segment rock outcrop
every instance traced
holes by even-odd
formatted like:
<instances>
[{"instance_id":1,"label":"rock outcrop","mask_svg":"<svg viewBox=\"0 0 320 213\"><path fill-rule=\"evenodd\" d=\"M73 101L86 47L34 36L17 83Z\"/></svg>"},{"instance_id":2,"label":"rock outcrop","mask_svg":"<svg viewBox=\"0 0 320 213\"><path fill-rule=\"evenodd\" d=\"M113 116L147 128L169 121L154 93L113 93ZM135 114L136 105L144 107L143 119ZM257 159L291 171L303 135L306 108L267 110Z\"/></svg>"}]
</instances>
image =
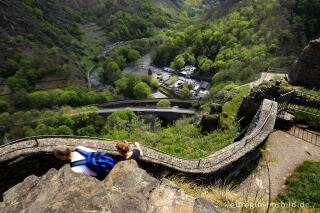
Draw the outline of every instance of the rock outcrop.
<instances>
[{"instance_id":1,"label":"rock outcrop","mask_svg":"<svg viewBox=\"0 0 320 213\"><path fill-rule=\"evenodd\" d=\"M320 88L320 39L315 39L317 40L310 41L309 45L305 48L300 56L299 60L295 63L289 73L289 82L293 84L299 85L303 85L313 87Z\"/></svg>"},{"instance_id":2,"label":"rock outcrop","mask_svg":"<svg viewBox=\"0 0 320 213\"><path fill-rule=\"evenodd\" d=\"M211 213L218 212L214 205L209 201L200 198L196 198L186 195L184 191L168 180L164 179L160 181L150 176L143 170L138 168L136 162L132 160L119 162L113 169L105 180L101 182L85 174L79 174L73 173L68 165L63 166L58 172L56 169L50 169L43 177L38 177L33 175L26 178L23 182L18 184L4 193L3 201L0 205L0 212L28 212L32 213L41 212L112 212L116 213L127 212L181 212L186 213L190 212L199 213Z\"/></svg>"},{"instance_id":3,"label":"rock outcrop","mask_svg":"<svg viewBox=\"0 0 320 213\"><path fill-rule=\"evenodd\" d=\"M220 115L218 114L212 114L214 115L208 114L210 115L204 115L201 120L200 125L202 134L203 133L207 133L212 131L216 129L220 126Z\"/></svg>"}]
</instances>

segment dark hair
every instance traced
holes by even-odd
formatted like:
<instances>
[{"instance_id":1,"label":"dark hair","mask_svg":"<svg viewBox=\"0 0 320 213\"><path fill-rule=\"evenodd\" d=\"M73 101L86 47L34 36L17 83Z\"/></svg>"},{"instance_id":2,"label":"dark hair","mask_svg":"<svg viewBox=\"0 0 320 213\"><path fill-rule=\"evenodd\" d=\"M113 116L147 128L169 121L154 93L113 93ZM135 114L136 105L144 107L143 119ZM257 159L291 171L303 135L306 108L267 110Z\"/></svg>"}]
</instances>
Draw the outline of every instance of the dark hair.
<instances>
[{"instance_id":1,"label":"dark hair","mask_svg":"<svg viewBox=\"0 0 320 213\"><path fill-rule=\"evenodd\" d=\"M72 151L68 148L70 147L64 146L57 146L53 148L53 154L58 157L69 156L71 152Z\"/></svg>"}]
</instances>

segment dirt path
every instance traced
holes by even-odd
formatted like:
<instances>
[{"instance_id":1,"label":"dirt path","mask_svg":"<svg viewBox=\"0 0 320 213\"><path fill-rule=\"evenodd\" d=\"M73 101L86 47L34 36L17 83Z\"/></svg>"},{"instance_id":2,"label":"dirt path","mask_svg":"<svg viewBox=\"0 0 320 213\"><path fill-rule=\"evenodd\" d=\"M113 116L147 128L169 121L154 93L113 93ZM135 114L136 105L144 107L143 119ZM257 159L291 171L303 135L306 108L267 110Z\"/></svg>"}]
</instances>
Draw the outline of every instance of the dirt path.
<instances>
[{"instance_id":1,"label":"dirt path","mask_svg":"<svg viewBox=\"0 0 320 213\"><path fill-rule=\"evenodd\" d=\"M272 80L275 76L282 77L284 78L286 75L287 74L273 73L262 72L261 77L255 81L252 82L248 84L250 84L250 87L257 86L259 86L263 81L267 81Z\"/></svg>"},{"instance_id":2,"label":"dirt path","mask_svg":"<svg viewBox=\"0 0 320 213\"><path fill-rule=\"evenodd\" d=\"M285 78L286 74L276 73L272 73L262 72L260 78L256 80L240 86L236 87L236 89L249 85L250 85L250 91L251 89L251 88L259 86L263 81L268 81L272 79L276 76L278 76L284 78Z\"/></svg>"},{"instance_id":3,"label":"dirt path","mask_svg":"<svg viewBox=\"0 0 320 213\"><path fill-rule=\"evenodd\" d=\"M288 176L295 170L295 168L307 160L314 161L320 161L320 147L316 146L312 144L297 138L285 132L277 130L269 135L267 142L267 147L270 149L269 154L270 157L274 157L279 161L270 164L271 183L271 188L272 198L276 198L277 194L285 190L285 181ZM268 179L267 170L259 166L254 171L237 189L242 192L248 190L251 192L255 192L259 189L259 193L267 196L268 190ZM259 162L263 162L262 158Z\"/></svg>"}]
</instances>

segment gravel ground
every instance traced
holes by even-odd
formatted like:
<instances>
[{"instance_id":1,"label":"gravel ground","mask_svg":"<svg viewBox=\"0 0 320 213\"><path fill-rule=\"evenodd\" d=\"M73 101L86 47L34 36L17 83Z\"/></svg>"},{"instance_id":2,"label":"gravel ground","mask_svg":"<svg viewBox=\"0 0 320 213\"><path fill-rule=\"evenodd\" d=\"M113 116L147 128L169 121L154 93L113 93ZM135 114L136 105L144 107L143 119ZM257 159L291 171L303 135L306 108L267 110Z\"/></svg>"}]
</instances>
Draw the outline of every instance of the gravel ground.
<instances>
[{"instance_id":1,"label":"gravel ground","mask_svg":"<svg viewBox=\"0 0 320 213\"><path fill-rule=\"evenodd\" d=\"M305 141L295 137L283 131L279 131L277 130L269 135L267 142L267 146L270 150L269 153L269 157L273 157L277 159L277 162L270 163L271 189L272 198L276 198L279 192L282 192L286 190L285 183L286 178L301 164L306 160L313 161L320 161L320 147L314 145ZM250 193L254 193L259 191L259 194L267 196L268 194L268 178L267 169L258 166L253 172L237 189L242 192L246 191L250 191ZM261 162L265 161L262 158L260 161Z\"/></svg>"},{"instance_id":2,"label":"gravel ground","mask_svg":"<svg viewBox=\"0 0 320 213\"><path fill-rule=\"evenodd\" d=\"M167 96L158 91L151 91L151 93L154 97L155 98L167 98Z\"/></svg>"}]
</instances>

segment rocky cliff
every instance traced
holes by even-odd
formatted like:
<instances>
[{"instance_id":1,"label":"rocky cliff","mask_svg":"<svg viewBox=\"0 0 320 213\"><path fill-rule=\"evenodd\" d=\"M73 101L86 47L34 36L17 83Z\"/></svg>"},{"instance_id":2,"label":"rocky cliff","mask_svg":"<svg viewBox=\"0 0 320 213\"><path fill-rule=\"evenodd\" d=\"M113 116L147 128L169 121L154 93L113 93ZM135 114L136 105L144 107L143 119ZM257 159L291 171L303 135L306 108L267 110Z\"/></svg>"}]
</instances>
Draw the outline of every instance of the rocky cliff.
<instances>
[{"instance_id":1,"label":"rocky cliff","mask_svg":"<svg viewBox=\"0 0 320 213\"><path fill-rule=\"evenodd\" d=\"M213 204L209 201L200 198L196 198L186 195L184 191L168 180L164 179L160 181L150 176L143 170L138 168L136 162L132 160L130 161L123 161L117 164L105 180L101 182L85 174L79 174L73 173L68 165L63 166L58 172L56 169L51 169L43 177L38 177L33 175L28 177L23 181L4 193L3 201L0 205L0 212L28 212L32 213L41 212L112 212L116 213L127 212L181 212L185 213L192 212L197 213L218 212Z\"/></svg>"},{"instance_id":2,"label":"rocky cliff","mask_svg":"<svg viewBox=\"0 0 320 213\"><path fill-rule=\"evenodd\" d=\"M289 79L290 83L298 85L303 85L313 87L320 88L320 39L315 39L317 40L310 41L309 45L304 49L299 59L293 66L289 73Z\"/></svg>"}]
</instances>

